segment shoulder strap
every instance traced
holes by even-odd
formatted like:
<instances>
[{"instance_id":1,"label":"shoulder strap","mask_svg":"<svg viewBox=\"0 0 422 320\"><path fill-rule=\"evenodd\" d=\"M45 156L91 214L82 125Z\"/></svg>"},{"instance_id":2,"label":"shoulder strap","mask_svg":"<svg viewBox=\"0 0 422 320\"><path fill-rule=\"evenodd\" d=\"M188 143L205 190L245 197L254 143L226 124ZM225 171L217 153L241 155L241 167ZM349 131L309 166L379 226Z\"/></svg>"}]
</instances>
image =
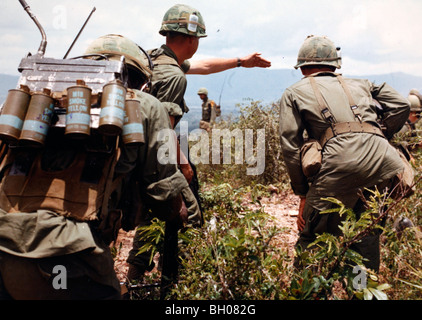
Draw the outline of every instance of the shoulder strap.
<instances>
[{"instance_id":1,"label":"shoulder strap","mask_svg":"<svg viewBox=\"0 0 422 320\"><path fill-rule=\"evenodd\" d=\"M323 98L315 80L314 77L318 75L318 73L308 76L308 77L316 97L323 116L331 125L336 122L334 117L330 111ZM348 99L350 108L354 115L357 120L362 123L362 118L355 103L348 87L343 78L340 74L332 74L336 76L342 87Z\"/></svg>"},{"instance_id":2,"label":"shoulder strap","mask_svg":"<svg viewBox=\"0 0 422 320\"><path fill-rule=\"evenodd\" d=\"M342 86L348 98L350 107L352 111L355 116L359 121L360 122L362 122L362 118L355 103L348 87L342 76L338 74L337 77L338 80Z\"/></svg>"},{"instance_id":3,"label":"shoulder strap","mask_svg":"<svg viewBox=\"0 0 422 320\"><path fill-rule=\"evenodd\" d=\"M120 157L121 151L119 147L119 141L117 141L113 156L113 159L109 171L104 192L104 196L102 205L100 213L99 212L100 224L99 229L105 229L107 221L107 217L109 212L109 207L108 202L112 193L118 186L121 183L123 176L114 177L114 171Z\"/></svg>"},{"instance_id":4,"label":"shoulder strap","mask_svg":"<svg viewBox=\"0 0 422 320\"><path fill-rule=\"evenodd\" d=\"M171 65L176 66L183 71L183 70L176 60L173 58L164 54L162 54L152 58L153 64L156 65Z\"/></svg>"},{"instance_id":5,"label":"shoulder strap","mask_svg":"<svg viewBox=\"0 0 422 320\"><path fill-rule=\"evenodd\" d=\"M333 116L325 102L317 85L313 75L312 75L308 77L311 85L316 97L322 114L325 119L331 124L332 124L336 122L334 116Z\"/></svg>"}]
</instances>

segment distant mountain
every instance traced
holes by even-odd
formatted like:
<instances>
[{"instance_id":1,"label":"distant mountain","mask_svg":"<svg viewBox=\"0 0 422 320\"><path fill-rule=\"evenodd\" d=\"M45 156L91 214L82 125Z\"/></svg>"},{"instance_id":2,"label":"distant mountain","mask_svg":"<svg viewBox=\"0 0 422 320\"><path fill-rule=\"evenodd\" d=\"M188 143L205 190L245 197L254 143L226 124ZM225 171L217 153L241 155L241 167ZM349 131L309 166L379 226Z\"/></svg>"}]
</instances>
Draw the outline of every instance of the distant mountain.
<instances>
[{"instance_id":1,"label":"distant mountain","mask_svg":"<svg viewBox=\"0 0 422 320\"><path fill-rule=\"evenodd\" d=\"M186 94L186 100L189 106L201 105L197 92L200 87L206 87L209 92L209 98L218 102L221 94L221 106L231 106L248 99L252 99L256 101L270 102L274 102L280 99L285 89L302 78L300 71L281 69L274 70L270 69L250 69L240 68L230 70L220 73L206 76L198 75L188 75L188 86ZM400 92L404 96L406 97L411 88L422 89L422 77L419 77L402 73L391 73L383 75L349 76L352 78L365 78L377 84L386 82Z\"/></svg>"},{"instance_id":2,"label":"distant mountain","mask_svg":"<svg viewBox=\"0 0 422 320\"><path fill-rule=\"evenodd\" d=\"M268 103L277 102L281 97L285 89L302 78L300 71L281 69L274 70L270 69L250 69L240 68L230 70L220 73L206 76L200 75L188 75L188 84L185 99L191 111L184 117L191 124L196 127L194 123L199 123L201 101L196 93L200 87L206 87L209 92L209 98L221 103L222 111L222 115L229 113L236 113L237 110L235 106L240 103L247 103L250 99L264 103ZM352 78L361 78L368 79L372 82L379 84L386 82L407 98L410 89L415 88L422 91L422 77L419 77L402 73L392 73L383 75L353 76L349 76Z\"/></svg>"},{"instance_id":3,"label":"distant mountain","mask_svg":"<svg viewBox=\"0 0 422 320\"><path fill-rule=\"evenodd\" d=\"M237 104L251 99L255 101L270 102L276 101L281 98L284 89L297 81L301 78L298 72L287 70L250 69L238 68L215 74L205 76L201 75L188 75L188 85L185 99L189 106L197 106L202 104L196 92L201 87L207 87L209 94L209 98L215 101L225 107L232 108Z\"/></svg>"},{"instance_id":4,"label":"distant mountain","mask_svg":"<svg viewBox=\"0 0 422 320\"><path fill-rule=\"evenodd\" d=\"M222 105L222 116L237 112L236 104L247 103L251 100L267 103L277 102L281 97L285 89L302 78L300 71L285 69L254 69L236 68L219 73L205 76L203 75L188 75L188 84L185 99L190 109L183 119L189 121L189 130L197 128L201 117L201 101L197 93L199 88L204 87L208 89L210 99L212 99ZM415 88L422 91L422 77L415 76L402 73L391 73L383 75L351 76L355 78L365 78L377 84L386 82L400 92L403 96L407 96L410 89ZM3 103L7 95L9 89L15 88L20 75L10 75L0 74L0 103Z\"/></svg>"}]
</instances>

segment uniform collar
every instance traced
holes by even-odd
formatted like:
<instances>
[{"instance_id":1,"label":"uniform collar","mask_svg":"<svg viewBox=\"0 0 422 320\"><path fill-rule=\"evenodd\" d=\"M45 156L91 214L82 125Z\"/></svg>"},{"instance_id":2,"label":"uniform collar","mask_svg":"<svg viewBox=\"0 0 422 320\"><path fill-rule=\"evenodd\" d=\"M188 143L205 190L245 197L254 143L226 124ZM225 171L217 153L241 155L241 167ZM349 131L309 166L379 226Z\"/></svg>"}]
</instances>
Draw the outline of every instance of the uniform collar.
<instances>
[{"instance_id":1,"label":"uniform collar","mask_svg":"<svg viewBox=\"0 0 422 320\"><path fill-rule=\"evenodd\" d=\"M160 49L162 50L162 53L176 60L177 62L178 60L178 59L176 55L172 49L167 46L168 45L163 44Z\"/></svg>"},{"instance_id":2,"label":"uniform collar","mask_svg":"<svg viewBox=\"0 0 422 320\"><path fill-rule=\"evenodd\" d=\"M321 71L319 72L318 72L311 74L307 76L305 76L305 78L309 77L326 76L331 76L335 77L343 75L341 74L329 71Z\"/></svg>"}]
</instances>

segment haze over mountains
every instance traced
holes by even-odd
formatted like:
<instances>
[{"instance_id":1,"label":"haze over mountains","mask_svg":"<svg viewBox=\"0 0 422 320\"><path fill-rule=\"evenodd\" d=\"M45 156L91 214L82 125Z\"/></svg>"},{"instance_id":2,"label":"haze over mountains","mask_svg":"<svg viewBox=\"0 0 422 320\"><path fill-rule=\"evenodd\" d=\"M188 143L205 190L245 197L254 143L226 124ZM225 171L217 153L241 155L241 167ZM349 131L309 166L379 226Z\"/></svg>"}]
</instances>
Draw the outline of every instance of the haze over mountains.
<instances>
[{"instance_id":1,"label":"haze over mountains","mask_svg":"<svg viewBox=\"0 0 422 320\"><path fill-rule=\"evenodd\" d=\"M292 84L296 82L302 77L299 71L295 70L281 69L252 69L238 68L215 74L205 76L201 75L188 75L188 85L185 98L190 110L183 118L189 122L189 130L197 128L201 115L201 101L197 94L199 88L204 87L208 89L209 94L209 98L221 104L222 108L222 116L237 112L236 104L248 103L249 100L260 101L264 104L278 101L282 95L283 91ZM355 78L366 78L377 84L386 82L399 91L402 95L406 97L411 88L415 88L422 91L422 77L415 76L403 73L389 73L391 74L375 75L351 76ZM0 74L0 103L3 103L7 95L9 89L15 88L19 78L19 74L17 71L16 75L10 75Z\"/></svg>"}]
</instances>

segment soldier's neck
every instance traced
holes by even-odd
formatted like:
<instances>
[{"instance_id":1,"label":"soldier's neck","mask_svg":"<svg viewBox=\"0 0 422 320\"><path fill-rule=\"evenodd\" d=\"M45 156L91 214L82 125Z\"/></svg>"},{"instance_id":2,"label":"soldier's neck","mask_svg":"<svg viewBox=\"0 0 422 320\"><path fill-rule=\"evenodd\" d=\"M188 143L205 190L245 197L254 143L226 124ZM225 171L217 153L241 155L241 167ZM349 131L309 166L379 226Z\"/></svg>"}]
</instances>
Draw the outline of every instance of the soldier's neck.
<instances>
[{"instance_id":1,"label":"soldier's neck","mask_svg":"<svg viewBox=\"0 0 422 320\"><path fill-rule=\"evenodd\" d=\"M308 67L304 68L301 68L301 71L302 73L305 77L315 73L322 72L334 72L333 68L327 67Z\"/></svg>"}]
</instances>

